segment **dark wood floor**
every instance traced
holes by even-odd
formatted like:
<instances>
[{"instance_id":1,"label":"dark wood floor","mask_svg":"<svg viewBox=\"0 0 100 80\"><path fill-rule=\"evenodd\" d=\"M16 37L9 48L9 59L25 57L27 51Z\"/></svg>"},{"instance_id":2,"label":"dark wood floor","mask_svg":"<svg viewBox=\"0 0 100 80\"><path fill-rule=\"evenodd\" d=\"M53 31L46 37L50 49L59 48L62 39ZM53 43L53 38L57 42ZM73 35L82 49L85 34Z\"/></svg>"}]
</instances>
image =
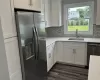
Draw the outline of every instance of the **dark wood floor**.
<instances>
[{"instance_id":1,"label":"dark wood floor","mask_svg":"<svg viewBox=\"0 0 100 80\"><path fill-rule=\"evenodd\" d=\"M65 64L67 65L63 64L59 64L57 63L50 71L48 75L48 80L87 80L88 76L88 69L86 69L81 67L71 66L73 65L69 65Z\"/></svg>"}]
</instances>

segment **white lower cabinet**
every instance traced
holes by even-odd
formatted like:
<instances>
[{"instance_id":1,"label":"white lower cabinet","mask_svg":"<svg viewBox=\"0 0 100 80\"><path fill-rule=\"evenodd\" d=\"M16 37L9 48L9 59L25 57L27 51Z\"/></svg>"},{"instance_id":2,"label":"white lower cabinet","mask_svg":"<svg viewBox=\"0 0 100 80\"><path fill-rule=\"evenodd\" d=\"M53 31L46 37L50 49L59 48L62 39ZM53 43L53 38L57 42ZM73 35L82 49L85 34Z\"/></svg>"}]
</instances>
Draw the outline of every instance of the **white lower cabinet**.
<instances>
[{"instance_id":1,"label":"white lower cabinet","mask_svg":"<svg viewBox=\"0 0 100 80\"><path fill-rule=\"evenodd\" d=\"M73 48L70 46L64 46L63 49L64 53L63 54L63 62L67 63L71 63L74 64L74 57Z\"/></svg>"},{"instance_id":2,"label":"white lower cabinet","mask_svg":"<svg viewBox=\"0 0 100 80\"><path fill-rule=\"evenodd\" d=\"M87 47L85 43L81 44L80 46L76 46L76 48L73 48L76 50L75 57L74 55L75 59L75 64L83 65L87 65Z\"/></svg>"},{"instance_id":3,"label":"white lower cabinet","mask_svg":"<svg viewBox=\"0 0 100 80\"><path fill-rule=\"evenodd\" d=\"M22 80L22 75L21 70L20 70L16 72L11 76L10 75L10 80Z\"/></svg>"},{"instance_id":4,"label":"white lower cabinet","mask_svg":"<svg viewBox=\"0 0 100 80\"><path fill-rule=\"evenodd\" d=\"M54 65L57 61L57 43L55 42L53 51L54 59Z\"/></svg>"},{"instance_id":5,"label":"white lower cabinet","mask_svg":"<svg viewBox=\"0 0 100 80\"><path fill-rule=\"evenodd\" d=\"M68 63L82 65L87 65L87 43L73 42L65 42L61 41L63 42L57 42L56 47L56 53L57 61L60 62Z\"/></svg>"},{"instance_id":6,"label":"white lower cabinet","mask_svg":"<svg viewBox=\"0 0 100 80\"><path fill-rule=\"evenodd\" d=\"M7 59L8 67L9 72L10 80L22 80L21 68L20 63L20 59L18 46L18 42L16 37L8 39L5 40L5 46Z\"/></svg>"},{"instance_id":7,"label":"white lower cabinet","mask_svg":"<svg viewBox=\"0 0 100 80\"><path fill-rule=\"evenodd\" d=\"M54 49L54 43L50 45L47 47L47 71L49 71L52 67L54 64L54 53L53 55Z\"/></svg>"},{"instance_id":8,"label":"white lower cabinet","mask_svg":"<svg viewBox=\"0 0 100 80\"><path fill-rule=\"evenodd\" d=\"M56 45L56 51L57 61L63 62L63 42L57 42Z\"/></svg>"},{"instance_id":9,"label":"white lower cabinet","mask_svg":"<svg viewBox=\"0 0 100 80\"><path fill-rule=\"evenodd\" d=\"M56 62L60 62L73 64L86 66L87 64L87 43L79 42L67 42L59 41L57 42L56 42L52 44L47 47L47 71L49 71L53 66Z\"/></svg>"},{"instance_id":10,"label":"white lower cabinet","mask_svg":"<svg viewBox=\"0 0 100 80\"><path fill-rule=\"evenodd\" d=\"M86 64L87 60L87 44L86 43L72 42L64 42L63 45L64 43L63 48L63 52L64 50L63 55L63 62L75 64L82 65L86 65L87 63Z\"/></svg>"}]
</instances>

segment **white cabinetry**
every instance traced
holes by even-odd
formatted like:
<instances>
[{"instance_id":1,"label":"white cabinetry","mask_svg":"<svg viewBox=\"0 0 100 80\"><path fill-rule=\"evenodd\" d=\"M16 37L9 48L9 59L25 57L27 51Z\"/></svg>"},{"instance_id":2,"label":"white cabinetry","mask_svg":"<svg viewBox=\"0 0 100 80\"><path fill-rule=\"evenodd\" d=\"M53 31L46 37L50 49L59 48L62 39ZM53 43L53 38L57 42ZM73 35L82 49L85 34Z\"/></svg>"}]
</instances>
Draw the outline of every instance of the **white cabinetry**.
<instances>
[{"instance_id":1,"label":"white cabinetry","mask_svg":"<svg viewBox=\"0 0 100 80\"><path fill-rule=\"evenodd\" d=\"M57 43L55 41L53 53L54 55L54 65L57 61Z\"/></svg>"},{"instance_id":2,"label":"white cabinetry","mask_svg":"<svg viewBox=\"0 0 100 80\"><path fill-rule=\"evenodd\" d=\"M32 4L31 8L32 10L41 11L41 0L32 0Z\"/></svg>"},{"instance_id":3,"label":"white cabinetry","mask_svg":"<svg viewBox=\"0 0 100 80\"><path fill-rule=\"evenodd\" d=\"M60 16L62 16L61 12L62 14L61 7L61 0L42 0L42 10L41 8L42 14L44 10L44 15L46 27L57 27L62 25L62 17ZM55 4L56 4L56 5L55 6ZM44 7L43 8L43 6L44 6Z\"/></svg>"},{"instance_id":4,"label":"white cabinetry","mask_svg":"<svg viewBox=\"0 0 100 80\"><path fill-rule=\"evenodd\" d=\"M14 0L14 6L15 8L24 9L32 10L41 11L41 0Z\"/></svg>"},{"instance_id":5,"label":"white cabinetry","mask_svg":"<svg viewBox=\"0 0 100 80\"><path fill-rule=\"evenodd\" d=\"M57 44L56 48L56 52L57 56L56 54L57 58L57 61L63 62L63 42L57 42L56 46Z\"/></svg>"},{"instance_id":6,"label":"white cabinetry","mask_svg":"<svg viewBox=\"0 0 100 80\"><path fill-rule=\"evenodd\" d=\"M9 38L11 39L6 39L5 42L6 55L7 57L8 67L10 78L10 80L22 80L21 69L20 63L19 50L18 45L17 38Z\"/></svg>"},{"instance_id":7,"label":"white cabinetry","mask_svg":"<svg viewBox=\"0 0 100 80\"><path fill-rule=\"evenodd\" d=\"M64 49L63 56L63 61L67 63L69 63L81 65L86 65L87 58L86 60L87 56L87 47L86 43L82 43L72 42L64 42L63 45L64 43L63 51Z\"/></svg>"},{"instance_id":8,"label":"white cabinetry","mask_svg":"<svg viewBox=\"0 0 100 80\"><path fill-rule=\"evenodd\" d=\"M0 80L10 80L9 77L8 66L7 61L5 48L4 44L4 40L1 26L1 22L0 24L0 65L1 63L0 68ZM2 1L3 0L1 0L1 1Z\"/></svg>"},{"instance_id":9,"label":"white cabinetry","mask_svg":"<svg viewBox=\"0 0 100 80\"><path fill-rule=\"evenodd\" d=\"M3 31L4 38L7 38L11 37L16 36L16 28L13 24L12 16L11 7L10 3L11 5L10 0L0 0L0 14L1 24Z\"/></svg>"},{"instance_id":10,"label":"white cabinetry","mask_svg":"<svg viewBox=\"0 0 100 80\"><path fill-rule=\"evenodd\" d=\"M64 46L63 48L64 52L63 57L63 62L67 63L71 63L74 64L74 55L73 51L75 51L75 49L73 47L69 46Z\"/></svg>"},{"instance_id":11,"label":"white cabinetry","mask_svg":"<svg viewBox=\"0 0 100 80\"><path fill-rule=\"evenodd\" d=\"M50 45L47 47L47 71L49 71L52 67L54 64L54 53L53 55L54 49L54 43Z\"/></svg>"},{"instance_id":12,"label":"white cabinetry","mask_svg":"<svg viewBox=\"0 0 100 80\"><path fill-rule=\"evenodd\" d=\"M51 0L51 26L55 26L53 27L58 26L62 26L62 10L61 12L62 8L62 4L61 1L63 0Z\"/></svg>"},{"instance_id":13,"label":"white cabinetry","mask_svg":"<svg viewBox=\"0 0 100 80\"><path fill-rule=\"evenodd\" d=\"M44 11L45 19L46 27L50 27L51 25L50 26L51 23L51 19L50 21L51 17L51 7L50 9L51 3L50 5L51 1L52 0L44 0L44 6L45 4Z\"/></svg>"},{"instance_id":14,"label":"white cabinetry","mask_svg":"<svg viewBox=\"0 0 100 80\"><path fill-rule=\"evenodd\" d=\"M30 9L31 8L30 4L30 0L14 0L14 7L17 8L26 9Z\"/></svg>"},{"instance_id":15,"label":"white cabinetry","mask_svg":"<svg viewBox=\"0 0 100 80\"><path fill-rule=\"evenodd\" d=\"M96 13L97 11L96 20L96 25L100 25L100 0L97 0L97 9Z\"/></svg>"},{"instance_id":16,"label":"white cabinetry","mask_svg":"<svg viewBox=\"0 0 100 80\"><path fill-rule=\"evenodd\" d=\"M81 45L81 42L79 46L75 46L77 47L73 49L77 50L76 51L75 56L75 64L83 65L87 65L87 48L85 43L82 43Z\"/></svg>"}]
</instances>

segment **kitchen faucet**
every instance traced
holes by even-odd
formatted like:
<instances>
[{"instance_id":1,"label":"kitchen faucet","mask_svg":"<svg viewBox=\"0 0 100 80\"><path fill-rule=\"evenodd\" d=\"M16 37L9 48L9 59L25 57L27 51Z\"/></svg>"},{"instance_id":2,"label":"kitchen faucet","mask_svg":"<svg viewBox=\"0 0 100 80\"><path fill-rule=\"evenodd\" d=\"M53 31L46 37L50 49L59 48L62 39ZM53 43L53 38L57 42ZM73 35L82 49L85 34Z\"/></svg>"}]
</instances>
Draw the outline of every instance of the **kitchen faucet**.
<instances>
[{"instance_id":1,"label":"kitchen faucet","mask_svg":"<svg viewBox=\"0 0 100 80\"><path fill-rule=\"evenodd\" d=\"M78 29L76 29L76 38L80 37L78 35Z\"/></svg>"}]
</instances>

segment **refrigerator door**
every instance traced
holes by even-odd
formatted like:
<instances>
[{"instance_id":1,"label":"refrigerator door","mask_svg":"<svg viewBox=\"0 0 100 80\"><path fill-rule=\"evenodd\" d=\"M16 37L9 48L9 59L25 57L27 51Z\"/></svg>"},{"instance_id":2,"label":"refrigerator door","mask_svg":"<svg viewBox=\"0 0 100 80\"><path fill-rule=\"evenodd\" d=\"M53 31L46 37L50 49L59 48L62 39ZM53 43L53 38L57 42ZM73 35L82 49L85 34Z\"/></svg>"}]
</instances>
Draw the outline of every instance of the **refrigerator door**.
<instances>
[{"instance_id":1,"label":"refrigerator door","mask_svg":"<svg viewBox=\"0 0 100 80\"><path fill-rule=\"evenodd\" d=\"M46 61L47 61L46 52L46 39L45 41L46 35L45 26L45 22L42 18L41 16L43 16L39 13L34 13L34 21L35 29L37 37L38 43L38 49L39 47L38 51L39 53L38 54L38 58L43 60Z\"/></svg>"},{"instance_id":2,"label":"refrigerator door","mask_svg":"<svg viewBox=\"0 0 100 80\"><path fill-rule=\"evenodd\" d=\"M47 63L46 50L46 42L45 37L46 39L45 25L45 21L43 21L41 13L35 13L34 11L34 21L35 31L37 38L36 37L37 41L37 49L38 47L37 51L37 55L38 63L40 66L40 68L38 65L39 72L40 70L39 74L41 74L43 76L47 77Z\"/></svg>"},{"instance_id":3,"label":"refrigerator door","mask_svg":"<svg viewBox=\"0 0 100 80\"><path fill-rule=\"evenodd\" d=\"M23 54L24 60L29 60L27 59L34 58L35 59L36 52L35 51L36 47L35 46L35 42L36 42L34 30L33 17L33 13L29 12L17 12L17 18L19 29L19 34L21 42L21 46L23 49Z\"/></svg>"},{"instance_id":4,"label":"refrigerator door","mask_svg":"<svg viewBox=\"0 0 100 80\"><path fill-rule=\"evenodd\" d=\"M34 23L38 33L38 37L41 38L45 38L46 36L46 34L45 27L46 29L45 24L45 20L43 19L43 15L40 14L42 13L34 13Z\"/></svg>"},{"instance_id":5,"label":"refrigerator door","mask_svg":"<svg viewBox=\"0 0 100 80\"><path fill-rule=\"evenodd\" d=\"M16 15L16 21L18 36L20 51L21 62L22 66L23 80L24 80L25 77L25 80L44 80L46 78L47 72L47 65L46 61L43 61L45 60L39 58L38 55L39 57L39 46L38 39L34 22L34 13L32 12L26 12L22 11L18 12L17 10Z\"/></svg>"}]
</instances>

